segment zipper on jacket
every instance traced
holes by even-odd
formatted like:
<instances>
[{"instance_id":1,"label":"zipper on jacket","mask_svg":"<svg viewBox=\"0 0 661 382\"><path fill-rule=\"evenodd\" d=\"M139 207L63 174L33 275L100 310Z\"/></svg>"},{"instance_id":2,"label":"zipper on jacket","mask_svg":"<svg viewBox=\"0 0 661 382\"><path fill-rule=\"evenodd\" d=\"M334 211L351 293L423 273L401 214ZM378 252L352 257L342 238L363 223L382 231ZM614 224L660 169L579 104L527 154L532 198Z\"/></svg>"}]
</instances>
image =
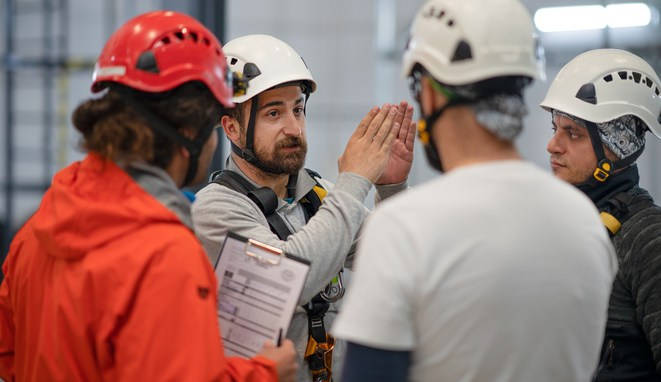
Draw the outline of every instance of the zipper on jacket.
<instances>
[{"instance_id":1,"label":"zipper on jacket","mask_svg":"<svg viewBox=\"0 0 661 382\"><path fill-rule=\"evenodd\" d=\"M613 339L609 339L605 349L602 352L597 369L593 375L591 382L597 382L599 377L604 370L613 368L613 355L615 348L615 344Z\"/></svg>"},{"instance_id":2,"label":"zipper on jacket","mask_svg":"<svg viewBox=\"0 0 661 382\"><path fill-rule=\"evenodd\" d=\"M613 339L610 339L607 346L607 366L610 370L611 369L613 368L613 360L615 348L615 344Z\"/></svg>"}]
</instances>

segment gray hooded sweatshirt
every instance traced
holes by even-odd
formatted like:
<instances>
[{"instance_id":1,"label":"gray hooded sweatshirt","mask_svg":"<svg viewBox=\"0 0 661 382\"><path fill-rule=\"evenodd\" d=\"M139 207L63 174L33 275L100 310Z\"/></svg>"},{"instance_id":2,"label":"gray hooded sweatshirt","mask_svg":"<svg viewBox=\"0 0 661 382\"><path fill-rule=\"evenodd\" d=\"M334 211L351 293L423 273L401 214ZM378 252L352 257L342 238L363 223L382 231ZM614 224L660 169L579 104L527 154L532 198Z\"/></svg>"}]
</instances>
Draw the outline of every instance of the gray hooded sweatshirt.
<instances>
[{"instance_id":1,"label":"gray hooded sweatshirt","mask_svg":"<svg viewBox=\"0 0 661 382\"><path fill-rule=\"evenodd\" d=\"M306 224L303 208L299 202L317 183L303 168L299 173L294 201L290 204L280 198L276 212L280 215L293 233L284 241L271 231L265 217L257 205L246 196L221 185L211 183L197 193L192 209L192 214L195 231L207 252L212 263L216 262L222 244L228 231L268 244L310 261L311 267L299 302L302 306L323 289L346 265L349 269L359 230L369 211L363 204L372 184L367 178L351 173L341 173L334 185L322 179L320 183L328 192L316 214ZM300 306L296 309L286 336L294 342L300 359L298 381L311 381L309 370L303 358L308 339L308 319L305 311ZM406 188L406 183L376 187L375 204ZM340 375L345 344L337 341L333 354L333 374L336 381ZM341 300L331 305L324 319L326 330L330 330ZM230 157L226 168L239 174L255 186L260 187L247 177Z\"/></svg>"}]
</instances>

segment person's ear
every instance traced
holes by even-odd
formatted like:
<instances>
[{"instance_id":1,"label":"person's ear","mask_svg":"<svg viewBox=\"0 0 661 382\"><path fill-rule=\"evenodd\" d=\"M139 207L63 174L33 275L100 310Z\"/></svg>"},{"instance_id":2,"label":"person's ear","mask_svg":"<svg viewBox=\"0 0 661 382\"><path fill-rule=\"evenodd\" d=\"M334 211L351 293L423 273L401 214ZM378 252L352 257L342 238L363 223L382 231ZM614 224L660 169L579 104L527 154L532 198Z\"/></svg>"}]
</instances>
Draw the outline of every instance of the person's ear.
<instances>
[{"instance_id":1,"label":"person's ear","mask_svg":"<svg viewBox=\"0 0 661 382\"><path fill-rule=\"evenodd\" d=\"M240 147L241 130L241 126L238 120L228 115L222 115L220 122L222 127L225 134L231 142Z\"/></svg>"}]
</instances>

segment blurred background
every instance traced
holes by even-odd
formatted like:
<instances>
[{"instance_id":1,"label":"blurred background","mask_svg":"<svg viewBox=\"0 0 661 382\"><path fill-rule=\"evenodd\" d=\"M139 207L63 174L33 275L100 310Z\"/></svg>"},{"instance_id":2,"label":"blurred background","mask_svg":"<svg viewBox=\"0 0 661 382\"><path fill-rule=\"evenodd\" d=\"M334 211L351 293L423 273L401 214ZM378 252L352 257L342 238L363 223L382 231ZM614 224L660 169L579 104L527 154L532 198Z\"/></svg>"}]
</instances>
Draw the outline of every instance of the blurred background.
<instances>
[{"instance_id":1,"label":"blurred background","mask_svg":"<svg viewBox=\"0 0 661 382\"><path fill-rule=\"evenodd\" d=\"M261 33L271 34L289 43L303 56L318 83L318 91L309 99L307 124L309 150L306 165L333 181L337 175L337 159L358 122L371 107L388 102L411 101L406 81L399 76L401 57L411 21L422 0L334 0L39 0L2 0L0 8L0 119L0 261L6 252L9 240L15 231L35 210L54 173L84 155L78 148L78 136L70 122L70 114L79 102L91 96L89 89L94 62L105 41L118 26L135 15L154 9L168 9L185 12L201 20L224 42L244 34ZM530 113L518 145L523 156L549 171L546 143L551 136L550 116L537 106L558 70L577 54L590 49L611 47L630 50L645 59L661 73L661 32L659 24L660 0L639 2L613 1L524 0L525 4L534 16L546 54L547 82L538 82L525 93ZM647 148L639 161L642 183L658 201L661 197L661 177L657 165L661 157L661 143L648 134ZM416 145L414 167L408 180L412 186L438 175L427 167L422 149ZM214 166L220 168L229 149L225 139L216 154Z\"/></svg>"}]
</instances>

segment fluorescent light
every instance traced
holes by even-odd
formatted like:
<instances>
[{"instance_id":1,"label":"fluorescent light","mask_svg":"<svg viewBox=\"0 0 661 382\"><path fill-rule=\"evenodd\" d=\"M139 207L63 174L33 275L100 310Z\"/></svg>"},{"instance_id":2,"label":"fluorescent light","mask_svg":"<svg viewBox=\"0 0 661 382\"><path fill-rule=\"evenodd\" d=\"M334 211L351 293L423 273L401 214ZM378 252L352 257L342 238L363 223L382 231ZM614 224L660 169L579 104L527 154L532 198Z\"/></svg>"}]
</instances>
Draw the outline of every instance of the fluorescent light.
<instances>
[{"instance_id":1,"label":"fluorescent light","mask_svg":"<svg viewBox=\"0 0 661 382\"><path fill-rule=\"evenodd\" d=\"M650 24L652 15L649 7L643 3L625 3L621 4L611 4L606 6L606 11L608 23L608 26L612 28L645 26Z\"/></svg>"},{"instance_id":2,"label":"fluorescent light","mask_svg":"<svg viewBox=\"0 0 661 382\"><path fill-rule=\"evenodd\" d=\"M535 12L534 19L535 24L540 31L545 32L573 31L595 29L601 29L606 27L606 12L604 7L600 5L592 5L588 6L581 6L559 7L542 8Z\"/></svg>"},{"instance_id":3,"label":"fluorescent light","mask_svg":"<svg viewBox=\"0 0 661 382\"><path fill-rule=\"evenodd\" d=\"M644 26L649 24L651 20L651 10L645 3L623 3L621 4L611 4L606 6L598 5L559 7L542 8L536 11L534 17L534 21L537 28L543 32L577 31L584 30L602 29L607 27L616 28L623 27Z\"/></svg>"}]
</instances>

